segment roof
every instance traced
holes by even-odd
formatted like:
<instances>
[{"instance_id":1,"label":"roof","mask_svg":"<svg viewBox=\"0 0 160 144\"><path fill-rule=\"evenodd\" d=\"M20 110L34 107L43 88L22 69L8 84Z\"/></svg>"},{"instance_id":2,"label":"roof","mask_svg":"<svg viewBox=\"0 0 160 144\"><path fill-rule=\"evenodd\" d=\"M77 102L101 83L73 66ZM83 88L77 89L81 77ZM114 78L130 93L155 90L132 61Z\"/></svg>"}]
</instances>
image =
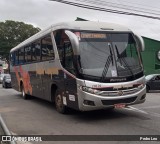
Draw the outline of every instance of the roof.
<instances>
[{"instance_id":1,"label":"roof","mask_svg":"<svg viewBox=\"0 0 160 144\"><path fill-rule=\"evenodd\" d=\"M49 33L55 30L60 29L68 29L85 30L102 31L131 31L131 30L124 26L118 24L102 22L83 21L74 21L72 22L66 22L54 24L49 27L46 29L39 32L23 42L18 45L12 49L11 48L11 52L23 46L24 46L29 43L34 41L34 40L38 39L43 36L44 36Z\"/></svg>"}]
</instances>

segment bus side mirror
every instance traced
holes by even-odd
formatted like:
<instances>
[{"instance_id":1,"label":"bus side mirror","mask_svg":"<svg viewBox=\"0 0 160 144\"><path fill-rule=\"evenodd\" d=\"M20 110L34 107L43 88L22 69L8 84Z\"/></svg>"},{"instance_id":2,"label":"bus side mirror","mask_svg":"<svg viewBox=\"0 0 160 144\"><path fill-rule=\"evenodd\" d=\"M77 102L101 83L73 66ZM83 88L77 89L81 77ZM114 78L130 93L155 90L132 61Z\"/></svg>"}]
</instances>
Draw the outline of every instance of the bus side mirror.
<instances>
[{"instance_id":1,"label":"bus side mirror","mask_svg":"<svg viewBox=\"0 0 160 144\"><path fill-rule=\"evenodd\" d=\"M72 45L74 55L79 55L79 41L76 35L72 32L68 30L65 30L66 35L68 36Z\"/></svg>"},{"instance_id":2,"label":"bus side mirror","mask_svg":"<svg viewBox=\"0 0 160 144\"><path fill-rule=\"evenodd\" d=\"M136 41L139 49L142 53L145 49L145 46L143 38L139 35L135 34Z\"/></svg>"}]
</instances>

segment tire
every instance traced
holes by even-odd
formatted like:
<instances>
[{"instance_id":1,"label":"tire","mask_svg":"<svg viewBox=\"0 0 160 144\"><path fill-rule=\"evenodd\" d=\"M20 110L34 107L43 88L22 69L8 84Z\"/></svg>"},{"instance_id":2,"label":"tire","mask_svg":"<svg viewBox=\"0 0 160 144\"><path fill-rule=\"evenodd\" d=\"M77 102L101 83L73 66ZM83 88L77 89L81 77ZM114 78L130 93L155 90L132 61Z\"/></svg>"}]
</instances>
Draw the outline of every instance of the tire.
<instances>
[{"instance_id":1,"label":"tire","mask_svg":"<svg viewBox=\"0 0 160 144\"><path fill-rule=\"evenodd\" d=\"M4 87L7 88L6 82Z\"/></svg>"},{"instance_id":2,"label":"tire","mask_svg":"<svg viewBox=\"0 0 160 144\"><path fill-rule=\"evenodd\" d=\"M6 83L4 83L3 86L3 88L6 88Z\"/></svg>"},{"instance_id":3,"label":"tire","mask_svg":"<svg viewBox=\"0 0 160 144\"><path fill-rule=\"evenodd\" d=\"M23 84L21 86L21 90L22 98L26 100L27 98L28 100L28 96L25 92Z\"/></svg>"},{"instance_id":4,"label":"tire","mask_svg":"<svg viewBox=\"0 0 160 144\"><path fill-rule=\"evenodd\" d=\"M63 99L61 93L57 90L55 94L55 104L56 110L60 113L64 114L67 113L67 108L63 103Z\"/></svg>"},{"instance_id":5,"label":"tire","mask_svg":"<svg viewBox=\"0 0 160 144\"><path fill-rule=\"evenodd\" d=\"M116 108L113 107L110 107L110 108L105 109L108 111L112 111Z\"/></svg>"},{"instance_id":6,"label":"tire","mask_svg":"<svg viewBox=\"0 0 160 144\"><path fill-rule=\"evenodd\" d=\"M150 88L148 87L150 86L146 85L146 92L149 93Z\"/></svg>"}]
</instances>

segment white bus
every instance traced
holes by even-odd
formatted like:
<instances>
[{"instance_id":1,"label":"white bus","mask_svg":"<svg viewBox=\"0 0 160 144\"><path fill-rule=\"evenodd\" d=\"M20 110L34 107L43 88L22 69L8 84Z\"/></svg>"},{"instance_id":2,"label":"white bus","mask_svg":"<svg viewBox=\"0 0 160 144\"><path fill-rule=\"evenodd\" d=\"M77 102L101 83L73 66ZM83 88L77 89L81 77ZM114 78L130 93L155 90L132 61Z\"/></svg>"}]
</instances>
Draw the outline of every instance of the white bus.
<instances>
[{"instance_id":1,"label":"white bus","mask_svg":"<svg viewBox=\"0 0 160 144\"><path fill-rule=\"evenodd\" d=\"M47 29L40 32L13 48L10 52L10 69L12 81L12 87L17 90L22 92L23 99L26 99L31 96L39 97L39 98L54 102L58 112L65 113L68 107L70 108L82 111L89 111L93 110L120 107L142 103L145 101L146 93L145 78L143 70L142 60L140 52L144 50L144 44L143 39L135 34L128 28L116 24L85 21L81 22L76 21L72 22L61 23L53 25Z\"/></svg>"}]
</instances>

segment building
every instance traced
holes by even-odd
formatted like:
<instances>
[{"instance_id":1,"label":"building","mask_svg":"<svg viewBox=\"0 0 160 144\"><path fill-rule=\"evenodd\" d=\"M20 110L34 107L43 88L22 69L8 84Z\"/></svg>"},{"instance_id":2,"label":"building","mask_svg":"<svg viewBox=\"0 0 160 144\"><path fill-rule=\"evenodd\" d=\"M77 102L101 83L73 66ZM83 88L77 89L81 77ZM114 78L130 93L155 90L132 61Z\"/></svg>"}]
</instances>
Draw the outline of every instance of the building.
<instances>
[{"instance_id":1,"label":"building","mask_svg":"<svg viewBox=\"0 0 160 144\"><path fill-rule=\"evenodd\" d=\"M159 73L160 75L160 41L154 40L149 38L143 37L145 44L145 50L146 51L142 52L143 65L144 65L145 73L146 75L155 73Z\"/></svg>"}]
</instances>

